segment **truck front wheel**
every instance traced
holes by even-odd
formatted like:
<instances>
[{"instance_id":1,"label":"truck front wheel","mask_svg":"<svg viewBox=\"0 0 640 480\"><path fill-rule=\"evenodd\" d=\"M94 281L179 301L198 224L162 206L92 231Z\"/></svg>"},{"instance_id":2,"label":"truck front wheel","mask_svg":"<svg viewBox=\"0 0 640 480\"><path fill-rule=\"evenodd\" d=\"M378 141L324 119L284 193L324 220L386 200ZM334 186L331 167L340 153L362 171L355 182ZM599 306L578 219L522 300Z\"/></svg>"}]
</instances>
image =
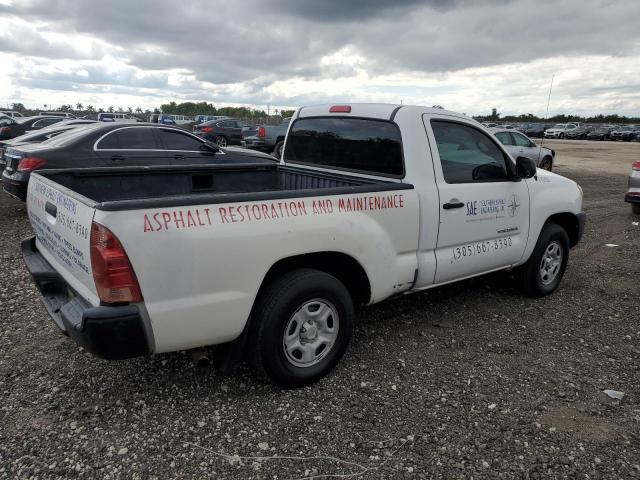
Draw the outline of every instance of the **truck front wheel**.
<instances>
[{"instance_id":1,"label":"truck front wheel","mask_svg":"<svg viewBox=\"0 0 640 480\"><path fill-rule=\"evenodd\" d=\"M315 382L325 376L334 368L345 352L352 334L354 309L350 294L342 282L329 274L314 269L299 269L284 275L266 287L255 304L252 312L251 343L252 363L255 369L276 384L286 388L301 387Z\"/></svg>"},{"instance_id":2,"label":"truck front wheel","mask_svg":"<svg viewBox=\"0 0 640 480\"><path fill-rule=\"evenodd\" d=\"M568 260L569 252L569 240L566 231L558 225L549 223L544 226L531 256L525 264L517 268L515 274L521 289L527 296L538 298L549 294L557 289L564 274Z\"/></svg>"}]
</instances>

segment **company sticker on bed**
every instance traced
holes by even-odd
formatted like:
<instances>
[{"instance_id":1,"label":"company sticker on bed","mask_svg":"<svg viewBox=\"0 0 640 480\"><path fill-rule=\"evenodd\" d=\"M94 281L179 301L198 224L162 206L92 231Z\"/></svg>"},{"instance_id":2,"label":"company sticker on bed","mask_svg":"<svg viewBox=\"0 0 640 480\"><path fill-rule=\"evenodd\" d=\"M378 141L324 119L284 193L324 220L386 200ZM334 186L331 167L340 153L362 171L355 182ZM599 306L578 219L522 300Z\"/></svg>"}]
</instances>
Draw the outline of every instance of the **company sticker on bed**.
<instances>
[{"instance_id":1,"label":"company sticker on bed","mask_svg":"<svg viewBox=\"0 0 640 480\"><path fill-rule=\"evenodd\" d=\"M321 215L349 212L379 211L404 208L404 194L391 194L351 196L321 199L295 199L283 201L272 201L245 203L235 205L198 207L179 209L172 209L150 213L144 213L142 220L144 233L183 229L199 228L222 225L261 221L271 221L280 219Z\"/></svg>"}]
</instances>

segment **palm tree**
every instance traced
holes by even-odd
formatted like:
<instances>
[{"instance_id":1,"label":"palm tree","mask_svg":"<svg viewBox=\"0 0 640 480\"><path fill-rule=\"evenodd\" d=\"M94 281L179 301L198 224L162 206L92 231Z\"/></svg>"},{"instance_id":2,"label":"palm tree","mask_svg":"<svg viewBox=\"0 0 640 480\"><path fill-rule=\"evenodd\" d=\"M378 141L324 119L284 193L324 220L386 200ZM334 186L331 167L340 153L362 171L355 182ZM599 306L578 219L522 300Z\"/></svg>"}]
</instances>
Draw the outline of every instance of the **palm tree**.
<instances>
[{"instance_id":1,"label":"palm tree","mask_svg":"<svg viewBox=\"0 0 640 480\"><path fill-rule=\"evenodd\" d=\"M77 103L76 106L76 110L79 111L83 111L83 104L81 103Z\"/></svg>"}]
</instances>

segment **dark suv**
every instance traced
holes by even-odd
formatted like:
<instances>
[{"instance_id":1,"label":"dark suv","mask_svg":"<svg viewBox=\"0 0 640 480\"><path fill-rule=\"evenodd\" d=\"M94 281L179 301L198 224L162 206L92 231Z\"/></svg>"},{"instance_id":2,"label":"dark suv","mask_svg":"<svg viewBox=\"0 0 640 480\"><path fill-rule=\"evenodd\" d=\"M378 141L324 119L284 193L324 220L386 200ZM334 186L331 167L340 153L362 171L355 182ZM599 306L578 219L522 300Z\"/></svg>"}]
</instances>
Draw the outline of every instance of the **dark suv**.
<instances>
[{"instance_id":1,"label":"dark suv","mask_svg":"<svg viewBox=\"0 0 640 480\"><path fill-rule=\"evenodd\" d=\"M195 125L193 129L193 133L204 139L212 141L222 147L229 145L240 145L242 140L242 134L245 123L235 119L223 119L221 120L214 120Z\"/></svg>"}]
</instances>

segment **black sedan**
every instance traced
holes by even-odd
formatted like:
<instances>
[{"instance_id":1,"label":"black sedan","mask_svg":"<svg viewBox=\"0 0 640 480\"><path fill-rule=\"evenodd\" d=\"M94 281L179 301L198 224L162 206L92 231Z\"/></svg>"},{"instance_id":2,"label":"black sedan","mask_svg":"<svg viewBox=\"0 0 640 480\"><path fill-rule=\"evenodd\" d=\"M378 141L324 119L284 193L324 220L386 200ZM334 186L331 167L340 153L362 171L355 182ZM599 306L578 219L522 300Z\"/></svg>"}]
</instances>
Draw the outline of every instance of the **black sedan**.
<instances>
[{"instance_id":1,"label":"black sedan","mask_svg":"<svg viewBox=\"0 0 640 480\"><path fill-rule=\"evenodd\" d=\"M523 133L524 133L529 137L542 138L545 130L545 125L541 124L531 124L525 129Z\"/></svg>"},{"instance_id":2,"label":"black sedan","mask_svg":"<svg viewBox=\"0 0 640 480\"><path fill-rule=\"evenodd\" d=\"M592 128L582 126L568 131L565 134L565 138L568 139L586 139L591 129Z\"/></svg>"},{"instance_id":3,"label":"black sedan","mask_svg":"<svg viewBox=\"0 0 640 480\"><path fill-rule=\"evenodd\" d=\"M56 123L68 120L63 117L53 116L34 116L30 117L22 117L15 119L14 123L3 126L0 129L0 140L4 140L14 138L33 130L38 130L52 125Z\"/></svg>"},{"instance_id":4,"label":"black sedan","mask_svg":"<svg viewBox=\"0 0 640 480\"><path fill-rule=\"evenodd\" d=\"M638 127L631 125L629 126L624 126L617 128L610 133L610 139L616 141L614 140L630 141L636 138L637 132Z\"/></svg>"},{"instance_id":5,"label":"black sedan","mask_svg":"<svg viewBox=\"0 0 640 480\"><path fill-rule=\"evenodd\" d=\"M45 168L65 168L74 169L90 167L122 166L173 165L222 164L229 163L271 163L275 160L268 155L252 151L237 149L223 149L215 144L195 136L176 127L139 123L126 125L115 123L100 123L81 127L55 137L38 144L31 144L5 149L6 167L2 175L3 186L5 191L15 197L25 201L29 176L32 171Z\"/></svg>"},{"instance_id":6,"label":"black sedan","mask_svg":"<svg viewBox=\"0 0 640 480\"><path fill-rule=\"evenodd\" d=\"M590 131L587 135L587 140L599 140L601 141L609 139L612 129L607 127L600 127Z\"/></svg>"},{"instance_id":7,"label":"black sedan","mask_svg":"<svg viewBox=\"0 0 640 480\"><path fill-rule=\"evenodd\" d=\"M205 139L212 141L223 148L229 145L240 145L243 137L243 130L245 126L244 122L234 119L224 119L222 120L214 120L202 123L194 126L193 133Z\"/></svg>"},{"instance_id":8,"label":"black sedan","mask_svg":"<svg viewBox=\"0 0 640 480\"><path fill-rule=\"evenodd\" d=\"M29 144L40 143L56 136L90 123L98 123L94 121L88 121L72 120L68 122L60 122L48 127L38 130L32 131L23 135L7 140L0 140L0 173L4 170L6 163L4 156L4 151L8 148L14 148L20 146Z\"/></svg>"}]
</instances>

